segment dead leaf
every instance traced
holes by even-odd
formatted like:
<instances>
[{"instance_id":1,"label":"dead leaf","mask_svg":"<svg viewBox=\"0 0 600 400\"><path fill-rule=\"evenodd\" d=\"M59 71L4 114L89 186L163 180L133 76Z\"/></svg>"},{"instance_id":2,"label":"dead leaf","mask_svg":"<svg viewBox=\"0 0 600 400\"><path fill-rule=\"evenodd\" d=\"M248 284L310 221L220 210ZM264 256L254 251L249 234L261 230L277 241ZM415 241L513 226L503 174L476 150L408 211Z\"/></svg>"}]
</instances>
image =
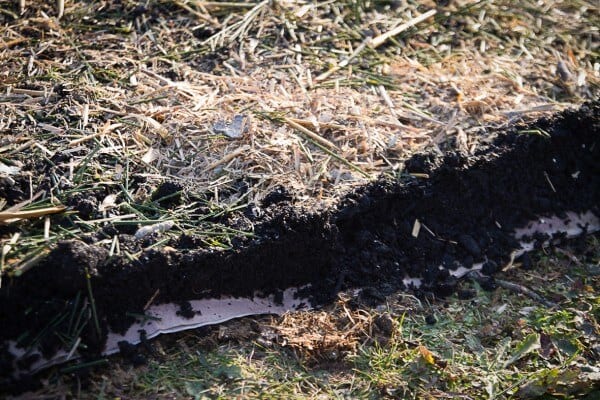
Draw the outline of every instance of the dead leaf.
<instances>
[{"instance_id":1,"label":"dead leaf","mask_svg":"<svg viewBox=\"0 0 600 400\"><path fill-rule=\"evenodd\" d=\"M423 361L427 364L431 365L435 365L436 364L434 354L424 346L420 345L418 348L419 353Z\"/></svg>"}]
</instances>

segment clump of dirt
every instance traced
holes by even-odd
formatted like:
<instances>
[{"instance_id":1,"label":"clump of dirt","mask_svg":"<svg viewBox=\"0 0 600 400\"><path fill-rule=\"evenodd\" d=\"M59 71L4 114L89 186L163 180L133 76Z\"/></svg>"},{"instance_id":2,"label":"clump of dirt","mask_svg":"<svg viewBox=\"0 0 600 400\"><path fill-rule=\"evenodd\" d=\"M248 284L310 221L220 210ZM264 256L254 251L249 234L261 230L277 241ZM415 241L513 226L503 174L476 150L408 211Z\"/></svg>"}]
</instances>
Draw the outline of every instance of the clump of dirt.
<instances>
[{"instance_id":1,"label":"clump of dirt","mask_svg":"<svg viewBox=\"0 0 600 400\"><path fill-rule=\"evenodd\" d=\"M172 208L180 204L182 200L182 196L181 196L183 188L180 184L167 181L163 183L153 192L151 196L151 200L159 204L163 207L168 208Z\"/></svg>"},{"instance_id":2,"label":"clump of dirt","mask_svg":"<svg viewBox=\"0 0 600 400\"><path fill-rule=\"evenodd\" d=\"M152 298L154 303L177 302L184 305L187 300L225 295L250 297L256 292L271 294L289 287L312 284L306 291L316 305L331 301L339 290L368 287L368 295L375 299L403 287L405 277L421 277L424 285L418 291L446 295L455 290L457 282L448 271L477 262L485 262L484 273L493 274L517 245L512 235L514 229L539 216L588 211L600 214L599 146L600 102L584 105L579 111L567 111L554 118L539 121L532 127L513 127L510 131L490 133L497 138L474 154L450 153L443 156L421 155L409 160L400 176L382 178L347 195L333 209L317 212L292 207L284 187L263 200L269 211L255 221L255 238L241 241L231 250L196 249L194 237L180 238L181 248L168 251L157 248L143 250L139 258L109 257L107 251L96 245L75 241L61 243L43 263L22 276L5 283L0 290L0 318L3 322L0 343L20 337L19 346L42 346L48 356L63 344L37 336L38 331L56 339L61 330L70 329L67 316L55 324L56 316L75 315L83 309L89 318L79 337L90 353L99 350L107 328L123 333ZM179 187L167 187L156 192L156 201L178 201ZM132 237L122 233L123 243L137 244ZM549 136L520 132L530 132L535 128ZM0 366L7 364L1 352Z\"/></svg>"}]
</instances>

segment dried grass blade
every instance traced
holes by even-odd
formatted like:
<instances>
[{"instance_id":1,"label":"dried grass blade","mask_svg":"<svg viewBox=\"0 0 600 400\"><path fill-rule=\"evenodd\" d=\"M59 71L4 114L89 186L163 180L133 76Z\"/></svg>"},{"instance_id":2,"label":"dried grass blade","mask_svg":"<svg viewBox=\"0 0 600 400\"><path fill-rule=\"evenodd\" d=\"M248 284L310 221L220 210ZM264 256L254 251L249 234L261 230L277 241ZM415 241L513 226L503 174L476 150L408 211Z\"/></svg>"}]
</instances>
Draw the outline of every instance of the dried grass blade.
<instances>
[{"instance_id":1,"label":"dried grass blade","mask_svg":"<svg viewBox=\"0 0 600 400\"><path fill-rule=\"evenodd\" d=\"M0 223L11 223L17 221L21 219L29 219L47 215L52 214L63 212L67 208L63 206L56 206L54 207L48 207L40 209L24 211L17 211L9 212L5 211L0 213Z\"/></svg>"},{"instance_id":2,"label":"dried grass blade","mask_svg":"<svg viewBox=\"0 0 600 400\"><path fill-rule=\"evenodd\" d=\"M339 151L339 148L335 144L324 138L311 131L290 118L284 117L283 121L291 127L296 130L300 131L311 139L330 149Z\"/></svg>"},{"instance_id":3,"label":"dried grass blade","mask_svg":"<svg viewBox=\"0 0 600 400\"><path fill-rule=\"evenodd\" d=\"M250 146L245 146L241 147L230 153L225 155L225 156L218 160L210 164L205 168L204 172L210 171L218 166L226 163L232 160L250 149Z\"/></svg>"},{"instance_id":4,"label":"dried grass blade","mask_svg":"<svg viewBox=\"0 0 600 400\"><path fill-rule=\"evenodd\" d=\"M435 15L438 12L434 9L432 9L423 14L420 15L403 24L399 25L398 27L394 28L389 31L374 38L370 41L370 45L373 49L378 47L394 36L398 35L400 33Z\"/></svg>"}]
</instances>

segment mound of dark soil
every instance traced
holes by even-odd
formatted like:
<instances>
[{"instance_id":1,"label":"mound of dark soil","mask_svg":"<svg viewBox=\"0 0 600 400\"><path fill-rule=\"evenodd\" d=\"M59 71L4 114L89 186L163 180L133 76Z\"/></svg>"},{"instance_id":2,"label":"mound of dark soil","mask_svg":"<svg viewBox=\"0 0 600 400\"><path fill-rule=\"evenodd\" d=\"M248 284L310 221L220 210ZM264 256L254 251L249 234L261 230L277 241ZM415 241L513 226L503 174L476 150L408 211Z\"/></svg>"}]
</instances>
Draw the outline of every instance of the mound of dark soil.
<instances>
[{"instance_id":1,"label":"mound of dark soil","mask_svg":"<svg viewBox=\"0 0 600 400\"><path fill-rule=\"evenodd\" d=\"M420 277L424 281L421 290L443 295L453 292L456 282L448 271L477 262L486 262L484 272L491 275L517 245L512 235L514 229L537 217L591 210L600 216L600 146L599 140L600 104L596 102L536 123L534 127L516 127L504 132L486 133L496 138L472 155L451 153L444 156L420 155L410 159L399 177L384 177L344 197L336 207L324 212L310 212L289 206L284 188L269 198L255 229L256 236L227 251L196 248L194 238L182 237L174 250L149 249L134 261L120 257L109 257L106 249L76 240L61 243L50 253L45 262L22 276L5 282L0 290L0 343L16 339L21 347L38 346L47 357L63 344L59 332L71 330L79 309L93 300L93 314L79 335L88 354L93 355L101 351L107 328L123 333L133 321L132 314L143 314L144 305L154 296L154 303L176 302L223 295L250 296L255 292L274 293L289 287L312 284L306 292L316 304L327 302L340 290L355 287L368 287L375 297L403 287L404 277ZM0 377L10 374L9 353L0 349ZM550 135L519 133L526 130L535 128ZM421 227L417 236L413 234L417 219ZM131 245L143 248L130 236ZM178 192L177 187L164 193ZM168 201L180 201L178 196Z\"/></svg>"}]
</instances>

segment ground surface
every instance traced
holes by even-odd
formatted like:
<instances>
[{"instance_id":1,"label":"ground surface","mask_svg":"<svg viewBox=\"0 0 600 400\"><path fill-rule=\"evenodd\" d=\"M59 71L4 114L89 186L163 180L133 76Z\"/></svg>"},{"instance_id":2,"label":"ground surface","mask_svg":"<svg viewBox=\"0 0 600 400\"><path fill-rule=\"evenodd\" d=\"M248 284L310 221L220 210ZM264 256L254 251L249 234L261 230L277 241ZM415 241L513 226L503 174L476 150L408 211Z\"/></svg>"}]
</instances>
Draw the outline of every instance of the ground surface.
<instances>
[{"instance_id":1,"label":"ground surface","mask_svg":"<svg viewBox=\"0 0 600 400\"><path fill-rule=\"evenodd\" d=\"M0 271L3 319L15 321L0 334L38 343L25 309L35 310L33 315L63 315L66 304L86 317L76 331L42 344L50 354L59 344L71 347L80 333L90 353L99 348L106 320L116 329L123 329L123 311L140 309L161 288L157 302L192 298L191 288L245 295L258 288L269 291L299 283L322 282L319 292L331 301L339 290L368 283L375 299L392 292L405 274L425 276L429 291L451 293L457 284L430 267L442 261L448 268L489 256L500 264L510 246L505 231L535 212L549 213L569 207L582 211L597 203L597 154L576 148L597 138L598 105L590 105L579 114L529 125L524 122L598 97L598 11L592 2L523 2L517 11L507 2L404 3L335 2L316 5L297 2L242 4L165 1L83 2L67 3L65 16L57 22L53 7L28 4L20 11L16 2L1 2L4 54L0 157L0 236L3 244ZM439 242L423 234L412 242L398 239L411 233L418 218ZM397 35L385 38L386 32L423 14L430 15ZM403 164L410 154L422 151L434 154ZM497 139L496 130L509 127L511 137ZM244 271L245 265L267 264L267 269ZM390 216L403 220L390 233ZM360 187L383 173L385 177L370 186ZM114 312L108 306L111 298L122 307ZM164 275L165 264L181 268ZM198 274L198 264L214 268ZM578 182L568 176L583 171ZM501 218L504 229L492 227ZM443 164L439 154L450 151ZM487 216L483 204L495 211ZM466 189L468 201L460 202ZM46 301L50 294L60 301Z\"/></svg>"},{"instance_id":2,"label":"ground surface","mask_svg":"<svg viewBox=\"0 0 600 400\"><path fill-rule=\"evenodd\" d=\"M524 295L501 288L489 293L470 281L463 282L457 294L445 299L417 298L407 293L397 293L368 306L359 298L344 294L334 304L319 311L294 313L281 317L246 318L221 325L164 337L151 342L151 351L141 345L134 357L116 356L100 360L94 367L70 366L54 368L43 374L44 387L29 395L38 399L60 396L87 398L265 398L361 398L496 399L571 398L596 399L600 393L599 369L600 345L597 328L600 317L599 281L600 243L597 236L555 248L547 248L532 255L529 266L518 266L501 277L513 283L537 288L544 297L557 303L557 307L550 309ZM133 365L147 359L147 365Z\"/></svg>"},{"instance_id":3,"label":"ground surface","mask_svg":"<svg viewBox=\"0 0 600 400\"><path fill-rule=\"evenodd\" d=\"M456 290L457 279L449 273L461 267L470 269L474 263L484 263L483 272L490 276L509 263L511 252L519 247L513 232L538 216L560 215L567 211L600 213L600 181L598 177L600 110L599 104L585 104L582 108L530 126L500 133L495 140L470 156L456 151L439 158L434 154L417 155L407 161L402 175L379 179L343 197L333 209L318 212L295 208L283 199L272 205L253 206L246 211L259 210L263 217L245 217L244 222L254 224L253 238L236 237L237 243L231 250L204 249L193 235L167 242L155 234L141 239L123 233L115 236L121 243L121 251L140 252L134 259L109 255L109 245L97 245L107 236L107 228L93 235L82 235L79 240L61 241L41 263L1 288L0 316L6 324L0 335L3 340L18 340L18 346L39 348L45 357L52 356L59 348L68 349L76 342L89 357L103 349L107 330L123 333L135 320L134 315L143 315L148 303L182 302L206 297L233 296L252 296L256 291L269 294L291 287L310 285L304 292L315 306L330 302L340 290L368 287L369 297L377 298L407 287L402 283L405 278L420 278L424 282L417 293L444 296ZM226 228L236 228L243 213L232 213ZM544 131L547 135L531 135L532 130ZM159 248L161 242L171 248Z\"/></svg>"}]
</instances>

